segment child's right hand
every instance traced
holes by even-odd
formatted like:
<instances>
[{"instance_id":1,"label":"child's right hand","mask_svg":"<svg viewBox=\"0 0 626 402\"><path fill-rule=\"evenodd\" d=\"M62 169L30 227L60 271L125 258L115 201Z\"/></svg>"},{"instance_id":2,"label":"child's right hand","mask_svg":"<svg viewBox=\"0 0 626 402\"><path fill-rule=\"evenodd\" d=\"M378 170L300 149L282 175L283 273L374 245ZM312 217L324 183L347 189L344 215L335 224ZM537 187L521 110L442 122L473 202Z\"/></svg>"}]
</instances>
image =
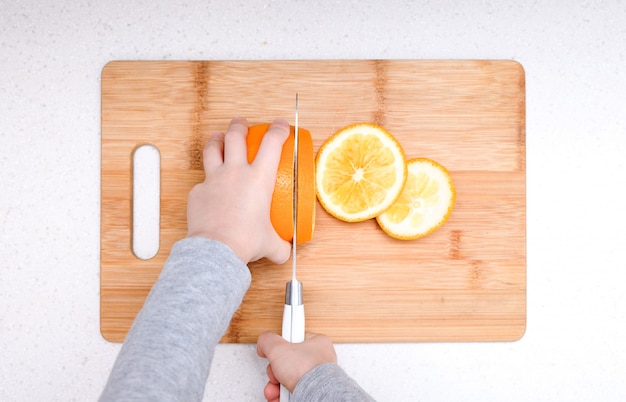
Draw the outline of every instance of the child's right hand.
<instances>
[{"instance_id":1,"label":"child's right hand","mask_svg":"<svg viewBox=\"0 0 626 402\"><path fill-rule=\"evenodd\" d=\"M267 367L268 383L265 388L264 393L267 400L271 402L278 401L280 396L280 384L284 385L289 391L293 391L300 378L317 366L324 363L337 363L337 357L331 339L325 335L307 333L304 343L290 343L277 334L270 332L265 332L260 335L257 342L257 354L261 357L267 358L269 362Z\"/></svg>"}]
</instances>

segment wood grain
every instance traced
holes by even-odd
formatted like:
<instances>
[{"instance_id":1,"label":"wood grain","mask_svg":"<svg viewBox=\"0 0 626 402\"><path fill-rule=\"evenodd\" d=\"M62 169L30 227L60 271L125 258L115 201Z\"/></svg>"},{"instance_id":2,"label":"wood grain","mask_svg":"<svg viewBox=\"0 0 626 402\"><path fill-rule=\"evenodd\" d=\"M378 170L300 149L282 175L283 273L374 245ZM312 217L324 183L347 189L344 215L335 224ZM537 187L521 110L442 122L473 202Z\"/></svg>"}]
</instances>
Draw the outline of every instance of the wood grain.
<instances>
[{"instance_id":1,"label":"wood grain","mask_svg":"<svg viewBox=\"0 0 626 402\"><path fill-rule=\"evenodd\" d=\"M408 157L429 157L449 168L457 189L457 203L448 223L432 235L416 241L398 241L386 236L373 221L349 224L333 219L318 205L314 240L298 248L298 278L303 282L308 331L327 333L337 342L506 341L519 340L526 328L526 225L525 74L520 64L510 61L322 60L318 61L115 61L106 65L102 73L101 276L101 332L107 340L121 343L175 242L185 236L186 195L193 185L203 179L201 152L210 132L224 130L232 116L243 115L255 124L281 117L292 121L295 92L299 93L300 124L312 132L315 150L339 128L364 120L381 124L398 138ZM131 154L141 144L154 144L161 153L161 232L159 253L149 261L138 260L131 251L132 181ZM265 260L250 265L253 283L222 342L254 343L259 333L266 330L280 331L285 282L290 279L290 263L275 265Z\"/></svg>"}]
</instances>

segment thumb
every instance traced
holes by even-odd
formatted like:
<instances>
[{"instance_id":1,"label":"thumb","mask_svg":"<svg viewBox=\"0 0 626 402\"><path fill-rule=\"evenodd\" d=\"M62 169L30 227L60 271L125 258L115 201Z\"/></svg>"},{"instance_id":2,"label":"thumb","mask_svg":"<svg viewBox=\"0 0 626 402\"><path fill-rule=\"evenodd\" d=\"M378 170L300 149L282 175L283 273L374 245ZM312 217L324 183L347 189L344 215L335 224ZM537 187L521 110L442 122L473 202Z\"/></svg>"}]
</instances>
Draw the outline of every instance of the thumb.
<instances>
[{"instance_id":1,"label":"thumb","mask_svg":"<svg viewBox=\"0 0 626 402\"><path fill-rule=\"evenodd\" d=\"M271 240L272 244L266 256L269 260L277 264L281 264L285 262L289 259L291 252L291 243L288 242L282 239L278 234L274 233Z\"/></svg>"},{"instance_id":2,"label":"thumb","mask_svg":"<svg viewBox=\"0 0 626 402\"><path fill-rule=\"evenodd\" d=\"M285 339L275 333L271 332L264 332L259 335L257 342L257 355L263 358L268 358L272 355L274 350L281 345L288 342Z\"/></svg>"}]
</instances>

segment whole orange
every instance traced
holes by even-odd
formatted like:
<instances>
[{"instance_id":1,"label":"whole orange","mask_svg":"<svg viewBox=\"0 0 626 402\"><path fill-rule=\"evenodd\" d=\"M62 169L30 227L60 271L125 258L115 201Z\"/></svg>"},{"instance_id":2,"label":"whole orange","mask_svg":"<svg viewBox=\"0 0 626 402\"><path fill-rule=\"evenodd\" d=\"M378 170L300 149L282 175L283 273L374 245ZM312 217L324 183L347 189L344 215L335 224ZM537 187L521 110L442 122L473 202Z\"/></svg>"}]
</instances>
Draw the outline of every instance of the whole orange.
<instances>
[{"instance_id":1,"label":"whole orange","mask_svg":"<svg viewBox=\"0 0 626 402\"><path fill-rule=\"evenodd\" d=\"M299 132L298 161L298 206L297 243L303 243L312 239L315 223L315 161L312 137L309 131L300 127ZM284 144L277 172L276 182L272 198L270 213L270 218L274 228L281 238L288 241L293 239L293 157L295 128L290 126L290 135ZM249 164L253 161L258 151L262 139L270 125L266 123L249 126L247 138Z\"/></svg>"}]
</instances>

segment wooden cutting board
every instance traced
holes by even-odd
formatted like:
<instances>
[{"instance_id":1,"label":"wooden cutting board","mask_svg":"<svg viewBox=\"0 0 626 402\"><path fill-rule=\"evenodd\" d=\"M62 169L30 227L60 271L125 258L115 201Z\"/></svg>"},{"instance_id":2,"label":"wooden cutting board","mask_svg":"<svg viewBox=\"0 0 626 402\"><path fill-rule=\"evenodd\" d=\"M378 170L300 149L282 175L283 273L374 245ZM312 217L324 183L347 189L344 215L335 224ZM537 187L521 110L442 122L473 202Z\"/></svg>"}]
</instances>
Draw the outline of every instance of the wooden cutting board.
<instances>
[{"instance_id":1,"label":"wooden cutting board","mask_svg":"<svg viewBox=\"0 0 626 402\"><path fill-rule=\"evenodd\" d=\"M295 92L299 93L300 125L312 132L315 150L335 131L351 123L366 121L382 125L397 137L408 157L429 157L449 168L457 189L457 204L448 222L434 234L416 241L397 241L382 233L374 220L349 224L333 219L318 204L315 237L298 249L298 278L303 282L308 331L328 334L337 342L500 341L518 340L526 328L526 191L525 158L525 75L522 66L511 61L322 60L318 61L115 61L106 65L102 73L101 285L101 332L108 341L122 341L166 259L173 243L186 235L186 196L193 185L203 180L201 151L210 133L224 130L233 116L245 116L253 123L268 122L277 117L293 120ZM160 249L151 260L138 260L131 251L132 151L139 145L149 143L159 148L161 161ZM222 342L254 343L259 333L269 329L280 333L285 285L291 274L290 262L277 266L265 260L250 264L253 283Z\"/></svg>"}]
</instances>

